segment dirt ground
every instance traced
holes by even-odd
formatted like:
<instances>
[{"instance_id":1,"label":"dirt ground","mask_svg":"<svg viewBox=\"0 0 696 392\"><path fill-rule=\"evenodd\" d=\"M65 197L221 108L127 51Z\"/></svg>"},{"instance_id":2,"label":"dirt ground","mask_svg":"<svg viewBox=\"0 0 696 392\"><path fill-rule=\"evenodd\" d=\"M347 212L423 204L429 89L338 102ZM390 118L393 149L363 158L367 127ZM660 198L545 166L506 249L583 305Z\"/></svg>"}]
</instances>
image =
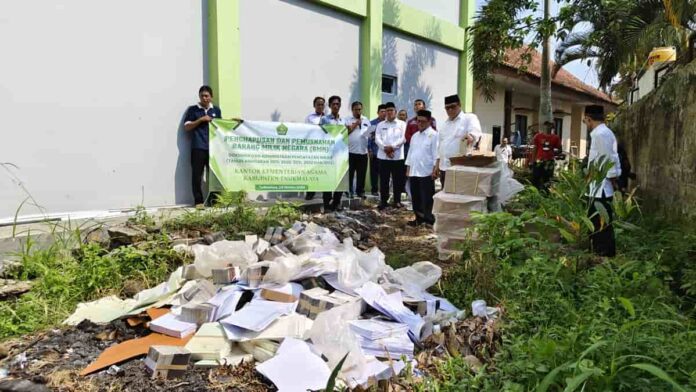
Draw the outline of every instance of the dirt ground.
<instances>
[{"instance_id":1,"label":"dirt ground","mask_svg":"<svg viewBox=\"0 0 696 392\"><path fill-rule=\"evenodd\" d=\"M185 378L177 380L154 380L150 378L141 359L136 359L86 377L79 377L79 371L94 360L106 348L117 343L148 334L148 330L142 327L131 328L124 320L117 320L107 325L97 325L86 321L75 327L51 330L9 341L0 344L0 370L5 369L10 377L0 379L0 391L81 391L198 391L211 390L249 392L274 391L273 385L256 372L253 364L209 369L190 369ZM366 249L377 245L385 254L388 262L396 268L424 260L438 262L435 236L430 226L411 227L406 223L413 218L413 213L405 209L397 210L391 209L381 213L368 205L359 209L334 214L313 216L312 220L333 230L340 238L351 236L358 247ZM440 357L446 353L472 357L477 349L471 343L495 346L499 338L494 324L475 319L468 319L449 327L440 337L425 341L418 356L424 373L433 368L433 354ZM398 381L388 386L386 390L409 390ZM448 265L440 263L445 270Z\"/></svg>"}]
</instances>

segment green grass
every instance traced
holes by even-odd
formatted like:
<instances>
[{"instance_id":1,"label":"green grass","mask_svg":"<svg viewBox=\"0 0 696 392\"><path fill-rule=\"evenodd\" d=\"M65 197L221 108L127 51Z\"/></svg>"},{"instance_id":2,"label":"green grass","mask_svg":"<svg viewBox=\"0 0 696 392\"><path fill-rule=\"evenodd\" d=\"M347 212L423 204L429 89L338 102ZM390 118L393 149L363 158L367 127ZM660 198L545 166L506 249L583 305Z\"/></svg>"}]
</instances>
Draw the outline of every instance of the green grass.
<instances>
[{"instance_id":1,"label":"green grass","mask_svg":"<svg viewBox=\"0 0 696 392\"><path fill-rule=\"evenodd\" d=\"M416 390L465 391L675 391L696 390L696 335L693 298L694 276L693 256L696 225L690 222L667 222L641 217L632 198L617 200L618 220L616 227L620 256L601 262L587 253L584 239L588 231L582 217L588 206L579 191L586 185L580 171L564 173L550 195L542 195L530 189L520 196L515 206L516 214L502 213L478 216L476 227L480 240L467 249L467 256L456 268L445 275L440 286L444 295L460 306L468 308L472 300L481 298L504 307L503 346L482 373L474 374L459 357L448 358L440 365L439 374L416 386ZM561 241L549 233L568 231Z\"/></svg>"}]
</instances>

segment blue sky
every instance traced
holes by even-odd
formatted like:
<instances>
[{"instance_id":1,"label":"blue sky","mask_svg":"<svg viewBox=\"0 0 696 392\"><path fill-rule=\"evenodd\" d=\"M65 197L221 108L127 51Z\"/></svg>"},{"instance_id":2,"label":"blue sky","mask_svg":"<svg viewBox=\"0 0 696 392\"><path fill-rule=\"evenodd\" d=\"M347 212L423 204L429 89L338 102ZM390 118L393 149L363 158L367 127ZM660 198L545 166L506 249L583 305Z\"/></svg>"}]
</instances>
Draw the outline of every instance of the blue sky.
<instances>
[{"instance_id":1,"label":"blue sky","mask_svg":"<svg viewBox=\"0 0 696 392\"><path fill-rule=\"evenodd\" d=\"M582 81L590 85L597 87L598 84L597 79L597 74L593 66L588 67L586 61L577 61L565 66L564 68L576 76ZM551 3L552 9L551 11L552 15L557 14L559 7L557 0L552 0ZM487 3L488 0L477 0L477 10L480 9L483 4ZM552 50L555 49L555 41L552 45Z\"/></svg>"}]
</instances>

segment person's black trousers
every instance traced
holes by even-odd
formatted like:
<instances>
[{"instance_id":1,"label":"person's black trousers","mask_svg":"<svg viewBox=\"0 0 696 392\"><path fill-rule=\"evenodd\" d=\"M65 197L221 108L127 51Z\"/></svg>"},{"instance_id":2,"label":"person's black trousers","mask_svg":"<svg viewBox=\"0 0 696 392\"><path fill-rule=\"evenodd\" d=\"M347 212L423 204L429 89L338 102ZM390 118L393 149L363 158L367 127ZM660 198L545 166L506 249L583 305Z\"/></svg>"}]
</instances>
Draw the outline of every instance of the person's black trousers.
<instances>
[{"instance_id":1,"label":"person's black trousers","mask_svg":"<svg viewBox=\"0 0 696 392\"><path fill-rule=\"evenodd\" d=\"M343 192L335 191L337 192L323 192L323 203L325 211L336 210L340 205Z\"/></svg>"},{"instance_id":2,"label":"person's black trousers","mask_svg":"<svg viewBox=\"0 0 696 392\"><path fill-rule=\"evenodd\" d=\"M613 228L613 207L612 209L613 196L606 198L595 198L589 209L588 214L594 226L594 231L590 236L590 243L591 251L599 256L614 257L616 253L615 235ZM607 212L608 217L608 221L599 213L595 204L601 204Z\"/></svg>"},{"instance_id":3,"label":"person's black trousers","mask_svg":"<svg viewBox=\"0 0 696 392\"><path fill-rule=\"evenodd\" d=\"M442 190L444 191L446 175L446 171L445 170L441 170L440 173L440 178Z\"/></svg>"},{"instance_id":4,"label":"person's black trousers","mask_svg":"<svg viewBox=\"0 0 696 392\"><path fill-rule=\"evenodd\" d=\"M543 161L534 163L532 171L533 179L533 184L537 189L541 190L545 190L549 182L553 177L555 165L555 161L551 160L549 161Z\"/></svg>"},{"instance_id":5,"label":"person's black trousers","mask_svg":"<svg viewBox=\"0 0 696 392\"><path fill-rule=\"evenodd\" d=\"M359 196L365 196L365 184L368 162L368 154L357 154L349 153L349 166L348 170L349 174L349 193L353 193L353 182L355 177L357 176L357 183L355 189L355 193Z\"/></svg>"},{"instance_id":6,"label":"person's black trousers","mask_svg":"<svg viewBox=\"0 0 696 392\"><path fill-rule=\"evenodd\" d=\"M433 197L435 190L434 180L432 176L422 177L413 177L409 177L411 195L413 210L416 216L416 222L421 223L434 224L435 220L432 213L433 203Z\"/></svg>"},{"instance_id":7,"label":"person's black trousers","mask_svg":"<svg viewBox=\"0 0 696 392\"><path fill-rule=\"evenodd\" d=\"M380 200L380 206L386 206L389 199L389 183L391 178L393 183L394 197L394 205L401 203L401 192L404 188L405 178L405 169L404 160L384 160L380 160Z\"/></svg>"},{"instance_id":8,"label":"person's black trousers","mask_svg":"<svg viewBox=\"0 0 696 392\"><path fill-rule=\"evenodd\" d=\"M379 159L374 155L370 157L370 170L371 192L374 193L379 192Z\"/></svg>"},{"instance_id":9,"label":"person's black trousers","mask_svg":"<svg viewBox=\"0 0 696 392\"><path fill-rule=\"evenodd\" d=\"M201 149L192 149L191 152L192 182L192 190L194 198L194 202L196 205L203 204L205 200L202 189L202 183L204 170L208 167L209 159L209 151Z\"/></svg>"}]
</instances>

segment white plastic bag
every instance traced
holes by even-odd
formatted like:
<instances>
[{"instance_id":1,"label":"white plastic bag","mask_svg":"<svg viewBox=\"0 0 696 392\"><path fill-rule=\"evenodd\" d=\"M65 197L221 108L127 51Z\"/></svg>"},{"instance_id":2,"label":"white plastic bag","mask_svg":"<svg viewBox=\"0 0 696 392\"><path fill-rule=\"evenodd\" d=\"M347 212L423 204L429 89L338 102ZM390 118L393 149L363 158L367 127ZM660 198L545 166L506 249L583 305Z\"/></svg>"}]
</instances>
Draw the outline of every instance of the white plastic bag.
<instances>
[{"instance_id":1,"label":"white plastic bag","mask_svg":"<svg viewBox=\"0 0 696 392\"><path fill-rule=\"evenodd\" d=\"M311 340L315 346L328 360L328 364L331 369L335 368L344 356L349 354L341 369L342 374L348 372L362 374L367 370L366 367L367 358L363 355L359 340L355 334L351 331L349 321L358 319L360 308L350 304L345 304L320 313L315 320L309 334Z\"/></svg>"},{"instance_id":2,"label":"white plastic bag","mask_svg":"<svg viewBox=\"0 0 696 392\"><path fill-rule=\"evenodd\" d=\"M386 266L384 254L376 247L365 253L354 247L351 237L344 240L344 246L342 251L338 251L336 255L338 262L338 281L344 287L354 289L360 287L365 283L369 281L376 282L378 277L384 272Z\"/></svg>"},{"instance_id":3,"label":"white plastic bag","mask_svg":"<svg viewBox=\"0 0 696 392\"><path fill-rule=\"evenodd\" d=\"M407 294L416 297L422 292L436 283L440 278L442 274L442 269L438 266L428 261L421 261L409 266L397 269L389 274L389 279L399 284Z\"/></svg>"},{"instance_id":4,"label":"white plastic bag","mask_svg":"<svg viewBox=\"0 0 696 392\"><path fill-rule=\"evenodd\" d=\"M268 262L269 269L264 276L262 282L264 286L269 285L284 285L288 283L292 277L296 276L301 271L302 263L300 259L293 255L283 257L279 257L272 261Z\"/></svg>"},{"instance_id":5,"label":"white plastic bag","mask_svg":"<svg viewBox=\"0 0 696 392\"><path fill-rule=\"evenodd\" d=\"M209 246L203 245L193 245L193 252L195 256L194 264L199 274L204 277L208 277L212 276L212 269L223 268L231 265L239 267L243 269L249 265L258 261L258 257L249 245L243 241L230 241L225 240L216 242Z\"/></svg>"},{"instance_id":6,"label":"white plastic bag","mask_svg":"<svg viewBox=\"0 0 696 392\"><path fill-rule=\"evenodd\" d=\"M497 202L501 205L505 205L511 198L524 189L524 186L519 182L513 178L513 172L506 163L501 163L502 166L501 171L500 182L496 196L497 196Z\"/></svg>"}]
</instances>

